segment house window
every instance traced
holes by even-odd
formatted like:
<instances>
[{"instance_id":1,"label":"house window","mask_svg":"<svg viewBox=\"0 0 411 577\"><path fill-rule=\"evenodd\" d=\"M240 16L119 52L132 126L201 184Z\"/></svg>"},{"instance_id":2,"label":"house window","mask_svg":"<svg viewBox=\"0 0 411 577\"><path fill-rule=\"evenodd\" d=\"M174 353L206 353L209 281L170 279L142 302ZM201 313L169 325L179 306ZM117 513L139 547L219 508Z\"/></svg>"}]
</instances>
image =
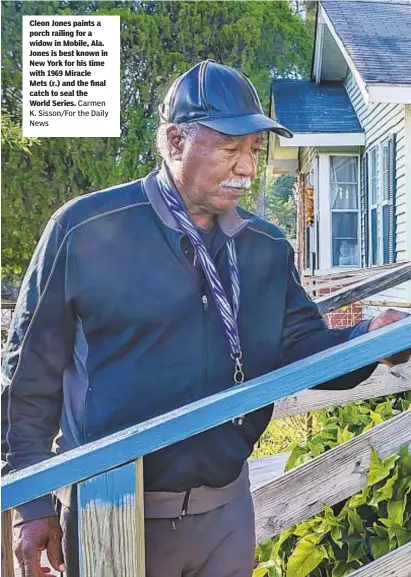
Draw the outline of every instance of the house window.
<instances>
[{"instance_id":1,"label":"house window","mask_svg":"<svg viewBox=\"0 0 411 577\"><path fill-rule=\"evenodd\" d=\"M332 248L332 266L359 266L358 236L358 161L357 157L351 156L330 156L330 172L331 206Z\"/></svg>"},{"instance_id":2,"label":"house window","mask_svg":"<svg viewBox=\"0 0 411 577\"><path fill-rule=\"evenodd\" d=\"M377 191L378 176L377 169L377 149L375 148L370 151L369 180L370 202L370 224L371 256L371 265L378 265L378 246L379 242L378 233L378 214Z\"/></svg>"}]
</instances>

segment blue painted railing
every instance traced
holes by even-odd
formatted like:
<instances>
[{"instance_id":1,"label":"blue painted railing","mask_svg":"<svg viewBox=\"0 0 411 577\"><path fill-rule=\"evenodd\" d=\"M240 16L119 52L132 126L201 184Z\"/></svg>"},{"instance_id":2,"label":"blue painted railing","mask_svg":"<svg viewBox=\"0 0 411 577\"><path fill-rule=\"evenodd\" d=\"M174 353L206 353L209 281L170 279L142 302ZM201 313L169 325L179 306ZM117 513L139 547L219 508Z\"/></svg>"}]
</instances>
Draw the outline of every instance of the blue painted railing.
<instances>
[{"instance_id":1,"label":"blue painted railing","mask_svg":"<svg viewBox=\"0 0 411 577\"><path fill-rule=\"evenodd\" d=\"M242 414L250 412L285 397L335 378L411 347L411 317L320 353L238 386L188 405L145 422L9 475L3 480L2 499L2 511L6 510L70 484L79 482L211 428Z\"/></svg>"}]
</instances>

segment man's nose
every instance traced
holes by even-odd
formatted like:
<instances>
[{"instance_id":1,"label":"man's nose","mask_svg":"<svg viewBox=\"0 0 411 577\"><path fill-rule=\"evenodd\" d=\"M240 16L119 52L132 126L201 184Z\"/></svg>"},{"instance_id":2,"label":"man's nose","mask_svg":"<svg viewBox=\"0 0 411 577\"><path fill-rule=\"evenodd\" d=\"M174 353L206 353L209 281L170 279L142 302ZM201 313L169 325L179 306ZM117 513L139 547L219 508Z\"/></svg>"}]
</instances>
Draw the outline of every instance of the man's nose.
<instances>
[{"instance_id":1,"label":"man's nose","mask_svg":"<svg viewBox=\"0 0 411 577\"><path fill-rule=\"evenodd\" d=\"M243 151L237 160L234 170L235 174L240 177L251 178L251 179L255 177L257 172L257 158L251 150L249 151Z\"/></svg>"}]
</instances>

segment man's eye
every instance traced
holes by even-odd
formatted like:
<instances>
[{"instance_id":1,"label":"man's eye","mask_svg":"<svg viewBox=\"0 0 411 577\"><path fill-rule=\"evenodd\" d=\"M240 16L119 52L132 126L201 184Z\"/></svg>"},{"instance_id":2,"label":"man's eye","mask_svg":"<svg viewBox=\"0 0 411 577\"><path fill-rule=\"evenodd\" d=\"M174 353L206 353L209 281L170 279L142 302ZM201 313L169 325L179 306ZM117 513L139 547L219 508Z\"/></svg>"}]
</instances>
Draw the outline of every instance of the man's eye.
<instances>
[{"instance_id":1,"label":"man's eye","mask_svg":"<svg viewBox=\"0 0 411 577\"><path fill-rule=\"evenodd\" d=\"M255 148L254 150L253 148L253 153L255 154L259 154L257 153L261 152L262 148Z\"/></svg>"},{"instance_id":2,"label":"man's eye","mask_svg":"<svg viewBox=\"0 0 411 577\"><path fill-rule=\"evenodd\" d=\"M225 151L230 152L236 152L236 149L234 148L224 148Z\"/></svg>"}]
</instances>

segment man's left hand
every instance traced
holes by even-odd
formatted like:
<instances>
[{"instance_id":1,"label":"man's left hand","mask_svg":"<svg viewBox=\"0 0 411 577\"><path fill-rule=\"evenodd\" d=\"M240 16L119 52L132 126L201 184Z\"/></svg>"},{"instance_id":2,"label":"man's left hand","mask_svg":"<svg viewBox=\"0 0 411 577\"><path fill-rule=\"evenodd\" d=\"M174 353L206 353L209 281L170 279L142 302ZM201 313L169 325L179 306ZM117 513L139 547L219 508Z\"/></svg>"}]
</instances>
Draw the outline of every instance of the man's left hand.
<instances>
[{"instance_id":1,"label":"man's left hand","mask_svg":"<svg viewBox=\"0 0 411 577\"><path fill-rule=\"evenodd\" d=\"M410 316L408 313L402 312L392 309L387 309L386 311L371 320L369 327L369 332L380 328L403 319ZM411 348L381 360L379 362L387 365L390 367L407 362L410 358L411 354Z\"/></svg>"}]
</instances>

